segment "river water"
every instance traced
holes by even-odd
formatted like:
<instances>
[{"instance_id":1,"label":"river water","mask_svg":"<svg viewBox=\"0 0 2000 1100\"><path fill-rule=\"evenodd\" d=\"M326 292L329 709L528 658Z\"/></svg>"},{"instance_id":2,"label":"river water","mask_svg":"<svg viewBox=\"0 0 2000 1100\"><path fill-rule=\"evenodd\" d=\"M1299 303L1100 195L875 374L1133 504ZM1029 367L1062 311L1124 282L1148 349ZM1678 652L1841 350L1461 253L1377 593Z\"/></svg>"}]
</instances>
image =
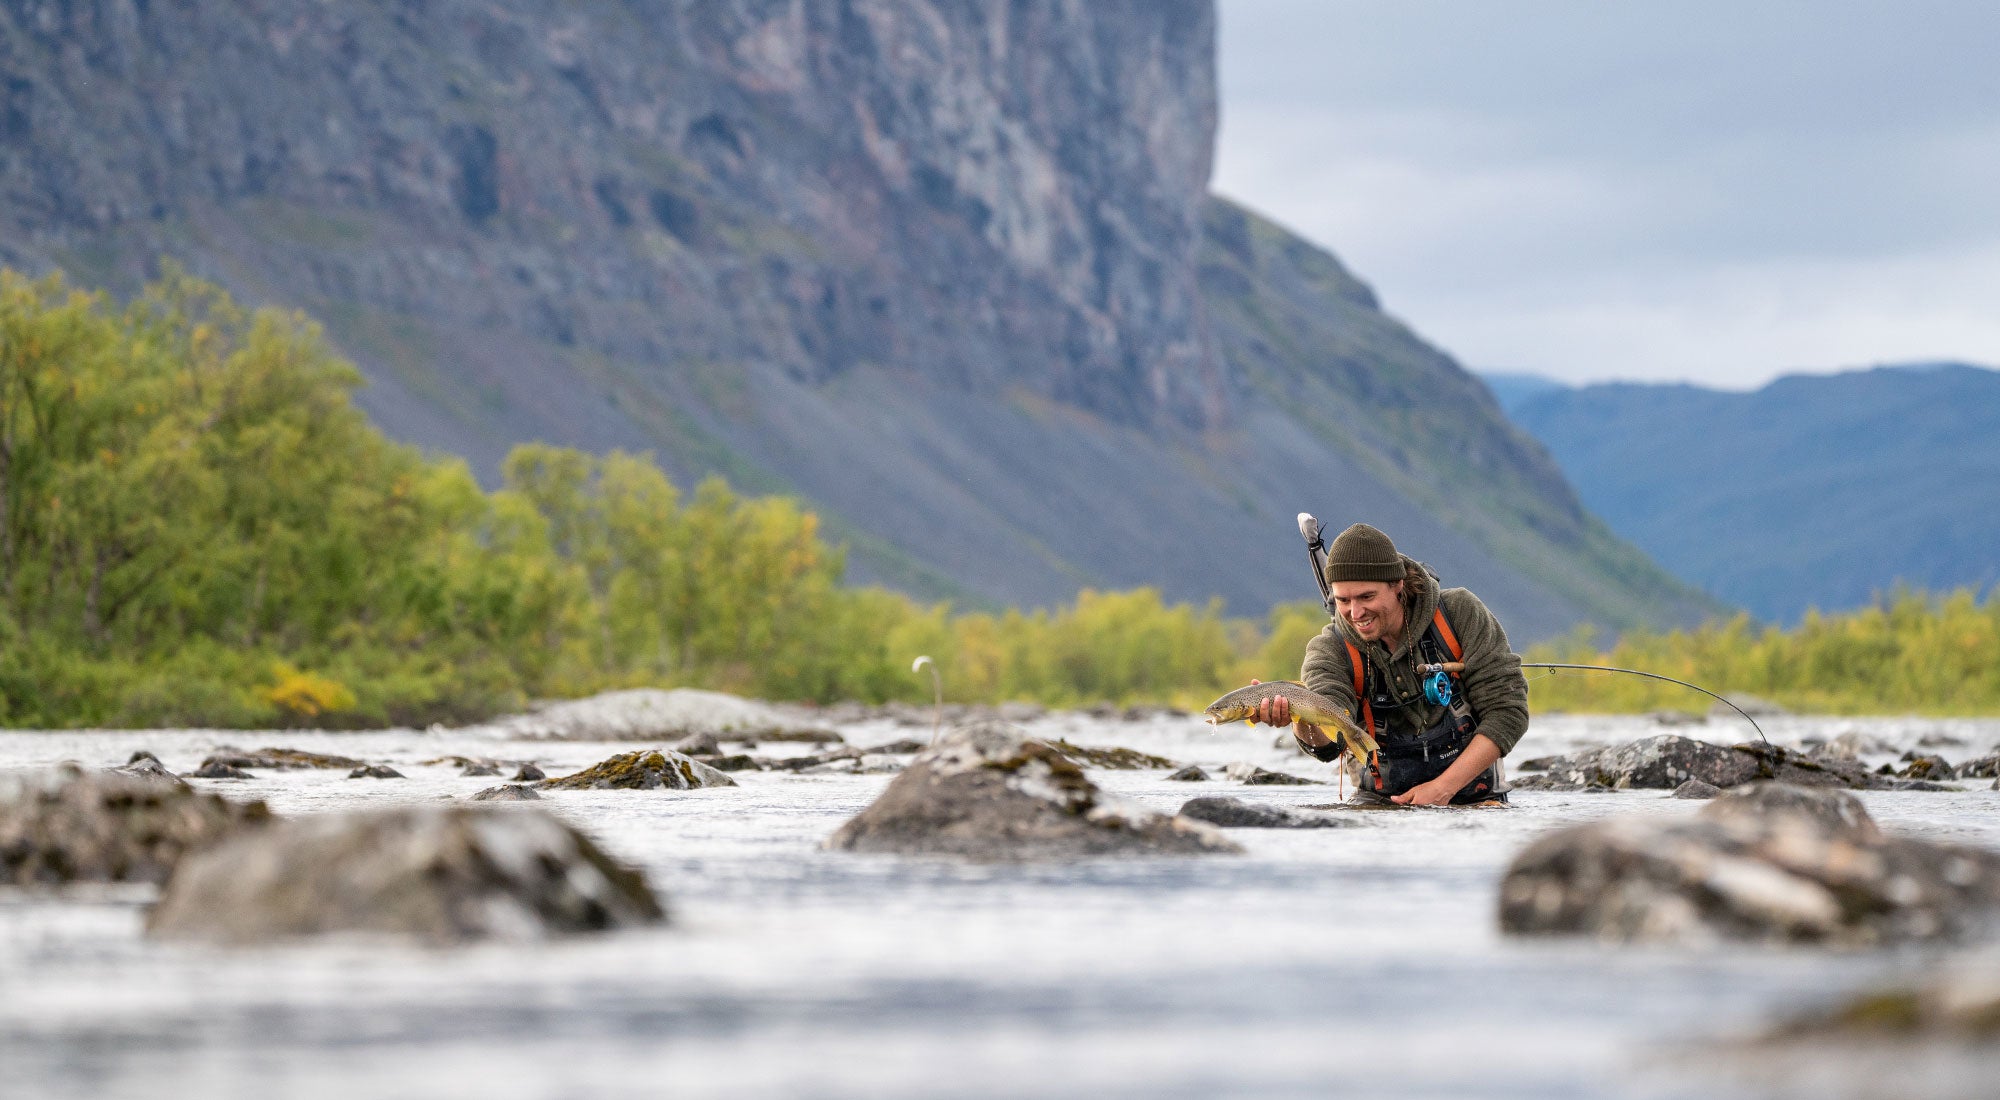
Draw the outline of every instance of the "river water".
<instances>
[{"instance_id":1,"label":"river water","mask_svg":"<svg viewBox=\"0 0 2000 1100\"><path fill-rule=\"evenodd\" d=\"M1751 1097L1796 1095L1749 1057L1713 1051L1780 1018L1944 959L1941 951L1667 950L1500 937L1495 922L1496 884L1513 854L1550 827L1617 814L1689 815L1700 805L1654 793L1517 792L1512 810L1379 812L1351 830L1230 830L1248 855L990 866L822 851L820 841L879 794L891 776L737 773L741 787L691 792L548 792L543 803L643 870L673 916L664 928L531 944L435 950L352 942L237 951L151 943L139 933L151 887L0 893L0 1094L9 1097L1017 1097ZM126 731L0 733L0 779L66 760L113 766L143 747L183 771L221 744L334 752L394 765L406 780L350 780L337 771L261 772L255 780L193 782L291 815L460 798L497 782L426 761L449 753L538 761L554 776L636 746L508 740L502 728L371 733ZM1241 759L1321 779L1331 768L1272 747L1273 731L1166 716L1130 723L1056 714L1027 724L1037 734L1136 748L1210 768ZM2000 849L2000 796L1983 779L1946 793L1862 793L1869 810L1891 831ZM1895 751L1925 745L1956 762L1995 750L2000 721L1773 719L1763 725L1779 744L1860 730ZM1205 793L1304 805L1334 801L1335 788L1168 782L1163 771L1090 773L1116 795L1165 811ZM1647 718L1538 718L1521 758L1663 732ZM866 746L929 733L879 722L841 727L851 744ZM1750 731L1720 721L1673 731L1727 743ZM1879 1085L1845 1077L1810 1094L1876 1095ZM1938 1095L1981 1095L1946 1067Z\"/></svg>"}]
</instances>

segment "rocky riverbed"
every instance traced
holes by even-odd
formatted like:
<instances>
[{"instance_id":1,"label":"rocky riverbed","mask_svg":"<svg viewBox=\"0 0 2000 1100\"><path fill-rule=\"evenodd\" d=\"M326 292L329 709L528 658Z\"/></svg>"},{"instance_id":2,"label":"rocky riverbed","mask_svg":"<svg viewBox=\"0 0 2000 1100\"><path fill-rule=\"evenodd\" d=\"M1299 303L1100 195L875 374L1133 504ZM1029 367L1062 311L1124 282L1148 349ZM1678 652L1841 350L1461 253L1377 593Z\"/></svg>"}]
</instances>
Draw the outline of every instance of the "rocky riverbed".
<instances>
[{"instance_id":1,"label":"rocky riverbed","mask_svg":"<svg viewBox=\"0 0 2000 1100\"><path fill-rule=\"evenodd\" d=\"M593 934L499 939L456 948L342 935L253 948L152 937L144 926L162 890L152 883L0 888L0 1059L7 1096L653 1096L1485 1096L1546 1097L1983 1096L1998 1067L1987 1042L1812 1042L1793 1025L1920 974L1989 966L1954 943L1868 948L1770 944L1619 944L1593 938L1503 935L1498 918L1501 878L1519 854L1558 829L1612 818L1691 822L1707 803L1658 789L1521 790L1511 810L1378 811L1336 828L1219 828L1243 852L978 861L832 849L826 841L877 800L930 737L928 712L849 709L733 717L727 730L631 721L630 703L597 725L586 712L458 730L366 732L116 731L0 733L0 786L72 759L91 769L123 765L141 749L184 776L213 757L291 763L189 784L237 803L261 799L280 822L360 810L463 806L481 791L574 775L636 750L669 749L691 732L717 738L711 758L748 757L727 786L578 789L542 783L536 800L495 813L551 813L646 879L668 919ZM1331 768L1274 746L1273 733L1165 712L1017 713L1005 716L1044 742L1148 754L1066 756L1105 797L1169 815L1192 799L1225 797L1306 815L1338 799ZM1760 717L1773 742L1799 751L1839 741L1873 771L1915 752L1962 765L2000 748L2000 721L1858 720ZM1889 837L2000 851L2000 795L1980 776L1939 782L1941 789L1859 790L1854 795ZM1753 736L1739 721L1664 727L1646 718L1539 717L1518 758L1572 755L1670 732L1724 746ZM1325 784L1245 783L1259 768ZM307 766L273 748L340 759L344 766ZM1195 764L1209 781L1170 779Z\"/></svg>"}]
</instances>

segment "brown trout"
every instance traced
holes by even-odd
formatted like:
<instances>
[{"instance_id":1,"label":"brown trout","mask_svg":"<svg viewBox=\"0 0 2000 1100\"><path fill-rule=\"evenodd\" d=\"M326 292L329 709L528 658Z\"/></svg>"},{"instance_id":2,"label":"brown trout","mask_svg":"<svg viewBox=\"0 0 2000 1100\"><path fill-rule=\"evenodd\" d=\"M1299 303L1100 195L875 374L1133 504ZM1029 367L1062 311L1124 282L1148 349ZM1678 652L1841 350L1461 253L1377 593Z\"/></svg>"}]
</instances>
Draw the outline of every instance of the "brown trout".
<instances>
[{"instance_id":1,"label":"brown trout","mask_svg":"<svg viewBox=\"0 0 2000 1100\"><path fill-rule=\"evenodd\" d=\"M1345 751L1364 765L1377 747L1374 739L1348 716L1340 705L1294 681L1272 681L1235 689L1208 705L1204 712L1211 725L1240 720L1252 722L1264 700L1282 695L1288 702L1295 727L1311 726L1330 739L1341 742Z\"/></svg>"}]
</instances>

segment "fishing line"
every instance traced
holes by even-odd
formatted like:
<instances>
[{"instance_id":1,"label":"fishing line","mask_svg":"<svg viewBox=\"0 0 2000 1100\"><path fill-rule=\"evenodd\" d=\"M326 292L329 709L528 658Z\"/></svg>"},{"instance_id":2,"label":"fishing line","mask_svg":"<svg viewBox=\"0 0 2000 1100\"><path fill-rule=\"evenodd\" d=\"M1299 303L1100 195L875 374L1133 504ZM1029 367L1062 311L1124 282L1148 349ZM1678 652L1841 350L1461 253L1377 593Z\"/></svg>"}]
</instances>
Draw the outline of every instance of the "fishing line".
<instances>
[{"instance_id":1,"label":"fishing line","mask_svg":"<svg viewBox=\"0 0 2000 1100\"><path fill-rule=\"evenodd\" d=\"M1728 706L1748 721L1764 743L1770 746L1768 738L1750 714L1735 703L1720 695L1700 686L1660 674L1611 666L1580 664L1540 662L1522 662L1522 668L1541 668L1550 670L1550 676L1563 669L1619 673L1655 679L1685 687L1702 693Z\"/></svg>"}]
</instances>

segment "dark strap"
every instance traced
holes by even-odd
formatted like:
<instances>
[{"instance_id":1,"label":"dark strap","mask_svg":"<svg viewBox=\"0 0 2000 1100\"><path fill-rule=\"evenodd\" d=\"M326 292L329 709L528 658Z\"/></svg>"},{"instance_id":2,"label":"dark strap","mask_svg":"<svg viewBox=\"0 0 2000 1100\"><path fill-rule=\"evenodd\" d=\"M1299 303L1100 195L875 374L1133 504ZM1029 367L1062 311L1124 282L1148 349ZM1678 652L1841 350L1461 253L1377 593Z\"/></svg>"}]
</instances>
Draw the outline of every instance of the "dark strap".
<instances>
[{"instance_id":1,"label":"dark strap","mask_svg":"<svg viewBox=\"0 0 2000 1100\"><path fill-rule=\"evenodd\" d=\"M1372 740L1376 737L1376 733L1371 702L1366 691L1365 663L1362 654L1352 642L1343 638L1350 658L1356 696L1360 703L1363 728ZM1369 769L1374 778L1374 786L1379 790L1383 784L1376 753L1370 752Z\"/></svg>"}]
</instances>

